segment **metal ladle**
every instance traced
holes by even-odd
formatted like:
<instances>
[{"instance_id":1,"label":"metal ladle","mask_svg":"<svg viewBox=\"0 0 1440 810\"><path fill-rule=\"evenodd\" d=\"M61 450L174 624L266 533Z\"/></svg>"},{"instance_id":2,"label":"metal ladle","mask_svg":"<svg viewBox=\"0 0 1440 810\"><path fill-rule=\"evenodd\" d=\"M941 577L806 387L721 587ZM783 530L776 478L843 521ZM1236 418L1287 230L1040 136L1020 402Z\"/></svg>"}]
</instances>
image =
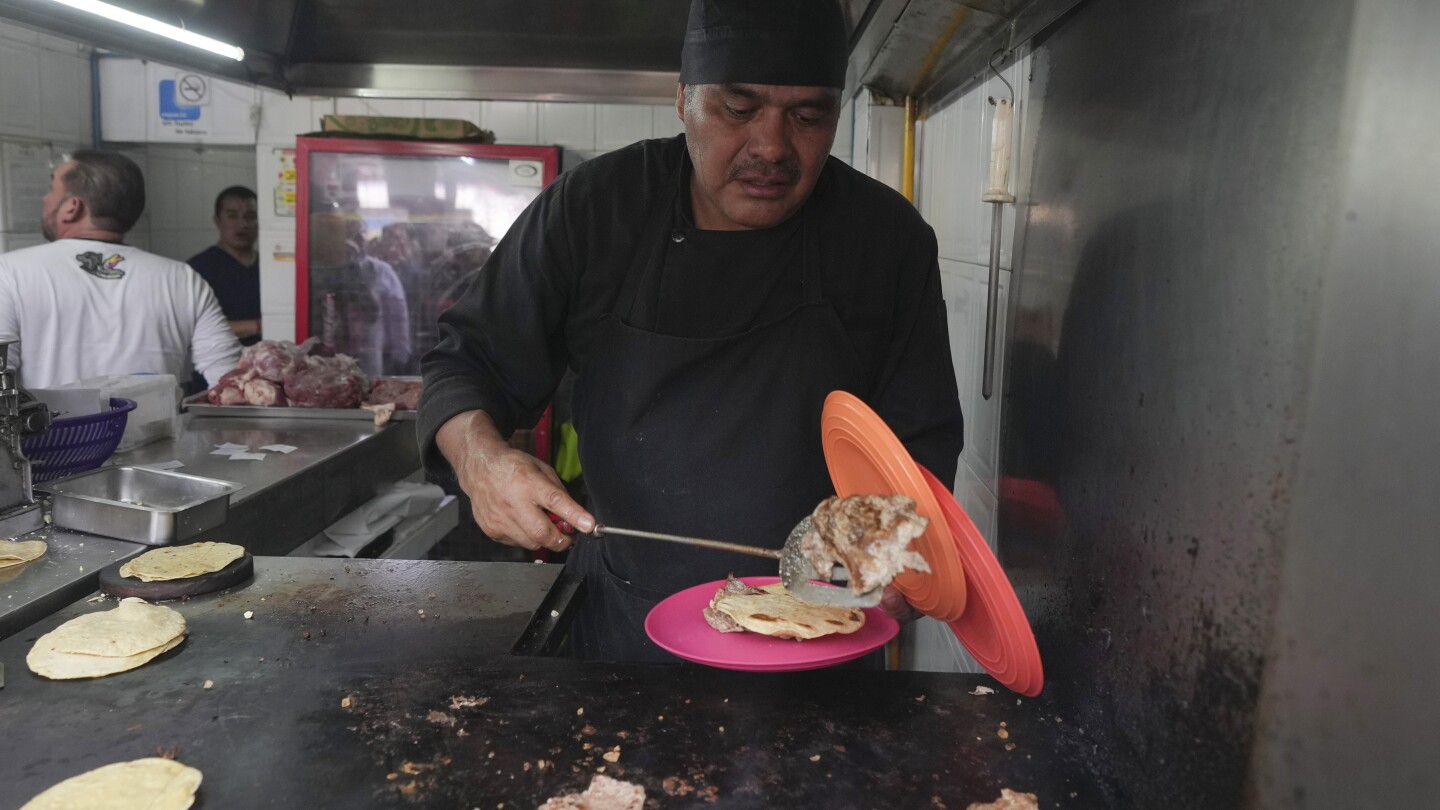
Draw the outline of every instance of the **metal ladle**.
<instances>
[{"instance_id":1,"label":"metal ladle","mask_svg":"<svg viewBox=\"0 0 1440 810\"><path fill-rule=\"evenodd\" d=\"M835 587L827 584L833 571L822 575L801 553L801 539L812 529L812 518L806 515L792 530L782 548L777 550L729 542L615 527L597 524L592 534L596 538L612 534L664 541L779 560L780 577L787 591L803 601L832 607L872 607L880 603L883 587L877 587L857 595L849 587Z\"/></svg>"}]
</instances>

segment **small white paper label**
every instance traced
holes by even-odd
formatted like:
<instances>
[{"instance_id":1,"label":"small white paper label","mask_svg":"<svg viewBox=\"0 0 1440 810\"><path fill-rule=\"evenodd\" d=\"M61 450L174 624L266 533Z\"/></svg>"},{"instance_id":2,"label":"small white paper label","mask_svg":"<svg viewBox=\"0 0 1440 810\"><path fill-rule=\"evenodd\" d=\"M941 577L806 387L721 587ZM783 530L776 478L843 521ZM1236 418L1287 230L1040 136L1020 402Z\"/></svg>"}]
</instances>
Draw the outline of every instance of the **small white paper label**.
<instances>
[{"instance_id":1,"label":"small white paper label","mask_svg":"<svg viewBox=\"0 0 1440 810\"><path fill-rule=\"evenodd\" d=\"M272 451L287 454L299 449L297 447L283 444L273 444L260 447L261 450Z\"/></svg>"},{"instance_id":2,"label":"small white paper label","mask_svg":"<svg viewBox=\"0 0 1440 810\"><path fill-rule=\"evenodd\" d=\"M533 160L509 160L509 177L512 186L540 188L543 184L543 165L541 161Z\"/></svg>"}]
</instances>

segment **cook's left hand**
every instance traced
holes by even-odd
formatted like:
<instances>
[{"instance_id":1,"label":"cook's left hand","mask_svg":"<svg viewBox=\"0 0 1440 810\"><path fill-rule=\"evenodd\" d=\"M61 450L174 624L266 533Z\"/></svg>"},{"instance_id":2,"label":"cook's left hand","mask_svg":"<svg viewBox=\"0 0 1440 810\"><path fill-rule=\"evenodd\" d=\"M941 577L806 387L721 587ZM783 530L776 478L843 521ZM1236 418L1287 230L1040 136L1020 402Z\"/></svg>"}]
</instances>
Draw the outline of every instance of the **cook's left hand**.
<instances>
[{"instance_id":1,"label":"cook's left hand","mask_svg":"<svg viewBox=\"0 0 1440 810\"><path fill-rule=\"evenodd\" d=\"M881 609L892 618L903 625L918 619L922 614L909 603L901 592L892 585L884 587L880 604Z\"/></svg>"}]
</instances>

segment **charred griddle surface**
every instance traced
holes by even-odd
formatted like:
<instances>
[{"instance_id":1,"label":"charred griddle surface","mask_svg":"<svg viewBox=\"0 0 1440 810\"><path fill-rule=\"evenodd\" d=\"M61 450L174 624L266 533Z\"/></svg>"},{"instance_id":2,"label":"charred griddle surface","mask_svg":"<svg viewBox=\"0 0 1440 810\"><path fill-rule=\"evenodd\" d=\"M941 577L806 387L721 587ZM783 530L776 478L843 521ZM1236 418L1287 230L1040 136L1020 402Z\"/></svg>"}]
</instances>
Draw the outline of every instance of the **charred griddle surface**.
<instances>
[{"instance_id":1,"label":"charred griddle surface","mask_svg":"<svg viewBox=\"0 0 1440 810\"><path fill-rule=\"evenodd\" d=\"M197 807L534 807L552 795L583 788L597 771L642 784L656 807L799 807L823 800L837 807L965 807L968 802L994 799L1002 786L1038 792L1047 806L1110 806L1115 798L1089 770L1093 754L1081 733L1047 710L1044 700L1018 699L1008 692L969 694L988 678L836 669L806 673L754 675L683 666L596 664L507 654L553 583L559 567L522 564L313 560L261 557L250 586L172 604L189 622L190 638L176 650L137 670L89 682L48 682L29 673L22 661L34 638L73 616L108 606L81 602L0 643L9 678L0 697L0 760L7 763L0 806L16 806L62 778L108 763L170 751L205 774Z\"/></svg>"}]
</instances>

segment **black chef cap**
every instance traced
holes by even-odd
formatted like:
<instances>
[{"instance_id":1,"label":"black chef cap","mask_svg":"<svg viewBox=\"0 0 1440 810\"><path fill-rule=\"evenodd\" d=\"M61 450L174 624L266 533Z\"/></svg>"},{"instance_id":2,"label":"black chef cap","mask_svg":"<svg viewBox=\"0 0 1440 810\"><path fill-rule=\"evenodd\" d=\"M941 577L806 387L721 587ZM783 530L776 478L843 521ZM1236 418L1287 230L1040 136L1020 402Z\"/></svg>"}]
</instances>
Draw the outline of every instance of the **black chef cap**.
<instances>
[{"instance_id":1,"label":"black chef cap","mask_svg":"<svg viewBox=\"0 0 1440 810\"><path fill-rule=\"evenodd\" d=\"M687 84L739 83L782 85L844 87L848 53L848 39L843 18L836 0L692 0L681 62L680 81Z\"/></svg>"}]
</instances>

